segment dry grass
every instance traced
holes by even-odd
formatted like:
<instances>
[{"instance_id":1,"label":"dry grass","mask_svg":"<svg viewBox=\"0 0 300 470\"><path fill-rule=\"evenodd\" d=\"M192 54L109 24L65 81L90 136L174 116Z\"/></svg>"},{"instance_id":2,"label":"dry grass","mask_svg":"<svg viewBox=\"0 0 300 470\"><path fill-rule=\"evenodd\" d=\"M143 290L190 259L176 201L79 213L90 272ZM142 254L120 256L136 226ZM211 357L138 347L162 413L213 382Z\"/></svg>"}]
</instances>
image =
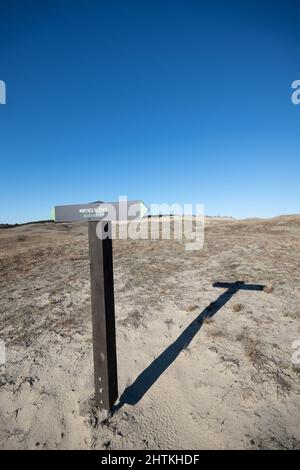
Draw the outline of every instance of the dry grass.
<instances>
[{"instance_id":1,"label":"dry grass","mask_svg":"<svg viewBox=\"0 0 300 470\"><path fill-rule=\"evenodd\" d=\"M237 304L234 304L232 308L234 312L240 312L242 310L243 306L243 305L239 303L235 303Z\"/></svg>"},{"instance_id":2,"label":"dry grass","mask_svg":"<svg viewBox=\"0 0 300 470\"><path fill-rule=\"evenodd\" d=\"M263 290L265 291L263 292L270 294L268 293L273 293L274 289L272 285L269 285L265 286Z\"/></svg>"},{"instance_id":3,"label":"dry grass","mask_svg":"<svg viewBox=\"0 0 300 470\"><path fill-rule=\"evenodd\" d=\"M0 448L31 448L40 441L40 448L102 448L109 445L111 449L150 448L295 448L300 441L299 416L300 402L299 368L291 363L292 341L299 337L300 290L297 275L300 269L300 217L292 216L266 220L206 219L204 249L196 252L187 252L183 243L172 240L114 240L114 267L119 389L121 395L128 386L138 390L140 375L150 386L137 404L126 403L110 420L111 426L101 426L98 416L90 418L89 405L80 416L80 405L94 394L88 248L86 224L47 224L0 230L1 339L6 342L8 362L0 370ZM227 303L224 290L212 287L215 281L233 282L239 280L252 284L263 284L271 295L258 291L237 290ZM202 315L204 326L192 324L202 309L202 305L207 307ZM180 354L181 343L176 340L182 336L187 339L185 354ZM191 340L187 331L190 324L196 333ZM151 386L158 370L160 375Z\"/></svg>"},{"instance_id":4,"label":"dry grass","mask_svg":"<svg viewBox=\"0 0 300 470\"><path fill-rule=\"evenodd\" d=\"M270 356L264 352L262 344L258 338L253 338L247 329L241 333L237 338L242 343L246 356L254 367L255 369L255 373L252 377L252 381L258 384L265 383L274 384L277 389L277 393L287 393L291 390L292 384L290 375L283 370L284 364L273 356Z\"/></svg>"},{"instance_id":5,"label":"dry grass","mask_svg":"<svg viewBox=\"0 0 300 470\"><path fill-rule=\"evenodd\" d=\"M194 304L190 305L186 308L187 313L188 312L192 312L198 309L199 308L198 305Z\"/></svg>"},{"instance_id":6,"label":"dry grass","mask_svg":"<svg viewBox=\"0 0 300 470\"><path fill-rule=\"evenodd\" d=\"M202 322L204 324L212 324L214 322L213 318L209 316L205 316Z\"/></svg>"}]
</instances>

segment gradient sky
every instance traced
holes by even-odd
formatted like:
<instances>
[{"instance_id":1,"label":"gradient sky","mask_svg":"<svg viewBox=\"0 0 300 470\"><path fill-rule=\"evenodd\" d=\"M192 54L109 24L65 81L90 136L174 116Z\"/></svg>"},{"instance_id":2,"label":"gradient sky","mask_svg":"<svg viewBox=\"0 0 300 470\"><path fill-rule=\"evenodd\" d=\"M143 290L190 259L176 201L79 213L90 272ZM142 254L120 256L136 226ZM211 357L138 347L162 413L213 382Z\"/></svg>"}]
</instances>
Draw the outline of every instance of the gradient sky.
<instances>
[{"instance_id":1,"label":"gradient sky","mask_svg":"<svg viewBox=\"0 0 300 470\"><path fill-rule=\"evenodd\" d=\"M43 0L0 0L0 79L7 83L7 105L0 105L0 222L18 222L48 218L52 205L116 200L119 195L127 195L129 199L142 199L146 203L204 203L207 215L255 216L268 217L284 213L299 213L300 189L300 107L291 103L291 83L300 77L300 2L291 0L159 1Z\"/></svg>"}]
</instances>

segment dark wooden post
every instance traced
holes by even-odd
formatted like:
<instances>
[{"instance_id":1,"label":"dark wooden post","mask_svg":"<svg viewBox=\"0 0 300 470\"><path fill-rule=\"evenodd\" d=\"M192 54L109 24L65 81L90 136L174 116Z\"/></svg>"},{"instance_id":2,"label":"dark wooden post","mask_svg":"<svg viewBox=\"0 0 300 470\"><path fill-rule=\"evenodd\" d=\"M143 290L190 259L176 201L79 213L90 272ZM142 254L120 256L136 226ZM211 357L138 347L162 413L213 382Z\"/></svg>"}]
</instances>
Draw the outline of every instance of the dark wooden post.
<instances>
[{"instance_id":1,"label":"dark wooden post","mask_svg":"<svg viewBox=\"0 0 300 470\"><path fill-rule=\"evenodd\" d=\"M113 271L112 239L109 236L103 240L97 237L96 231L98 223L101 224L99 228L111 234L111 222L106 222L88 221L88 227L90 262L91 288L91 297L93 340L94 365L95 395L96 405L109 412L118 397L117 372L116 340L115 323L114 298Z\"/></svg>"}]
</instances>

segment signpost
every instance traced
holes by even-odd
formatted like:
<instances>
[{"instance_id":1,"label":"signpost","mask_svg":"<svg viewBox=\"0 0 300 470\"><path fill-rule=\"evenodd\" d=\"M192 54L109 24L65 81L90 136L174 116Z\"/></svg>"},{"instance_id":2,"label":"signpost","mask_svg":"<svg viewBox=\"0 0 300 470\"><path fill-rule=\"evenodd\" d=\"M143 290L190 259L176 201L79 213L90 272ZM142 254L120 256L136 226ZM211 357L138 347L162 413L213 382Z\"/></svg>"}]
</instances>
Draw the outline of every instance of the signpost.
<instances>
[{"instance_id":1,"label":"signpost","mask_svg":"<svg viewBox=\"0 0 300 470\"><path fill-rule=\"evenodd\" d=\"M118 397L117 362L115 320L113 272L113 257L111 231L111 220L129 220L141 218L149 211L142 201L122 201L118 203L110 203L96 202L88 204L57 206L53 209L52 218L57 222L88 221L88 232L90 263L91 293L94 367L95 395L96 405L104 409L109 413ZM105 233L106 237L99 238L97 233ZM100 222L100 230L96 228Z\"/></svg>"},{"instance_id":2,"label":"signpost","mask_svg":"<svg viewBox=\"0 0 300 470\"><path fill-rule=\"evenodd\" d=\"M90 261L91 295L92 320L93 334L94 366L95 396L96 404L109 412L118 397L116 343L115 320L114 299L113 268L112 240L109 237L104 240L100 240L97 236L96 229L98 222L92 221L88 223L88 230ZM102 228L111 231L111 222L99 222L106 225Z\"/></svg>"},{"instance_id":3,"label":"signpost","mask_svg":"<svg viewBox=\"0 0 300 470\"><path fill-rule=\"evenodd\" d=\"M107 220L117 220L122 221L131 220L144 217L147 213L149 209L142 201L127 201L127 199L116 202L105 203L100 201L88 204L70 205L55 206L52 213L52 218L57 222L66 222L85 221L85 222L94 220L99 221L104 219Z\"/></svg>"}]
</instances>

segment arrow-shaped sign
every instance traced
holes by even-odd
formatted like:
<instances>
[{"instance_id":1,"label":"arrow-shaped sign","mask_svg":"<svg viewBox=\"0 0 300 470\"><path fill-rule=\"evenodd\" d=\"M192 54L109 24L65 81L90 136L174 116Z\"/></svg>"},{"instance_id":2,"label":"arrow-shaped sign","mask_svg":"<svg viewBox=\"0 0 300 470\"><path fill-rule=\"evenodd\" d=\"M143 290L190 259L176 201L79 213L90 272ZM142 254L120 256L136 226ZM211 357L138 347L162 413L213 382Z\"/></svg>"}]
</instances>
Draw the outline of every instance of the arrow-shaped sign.
<instances>
[{"instance_id":1,"label":"arrow-shaped sign","mask_svg":"<svg viewBox=\"0 0 300 470\"><path fill-rule=\"evenodd\" d=\"M123 221L143 218L148 213L149 209L142 201L129 201L126 199L122 199L118 202L111 202L107 203L101 202L97 202L86 204L55 206L51 213L51 217L55 222L96 221L104 220L115 221Z\"/></svg>"}]
</instances>

